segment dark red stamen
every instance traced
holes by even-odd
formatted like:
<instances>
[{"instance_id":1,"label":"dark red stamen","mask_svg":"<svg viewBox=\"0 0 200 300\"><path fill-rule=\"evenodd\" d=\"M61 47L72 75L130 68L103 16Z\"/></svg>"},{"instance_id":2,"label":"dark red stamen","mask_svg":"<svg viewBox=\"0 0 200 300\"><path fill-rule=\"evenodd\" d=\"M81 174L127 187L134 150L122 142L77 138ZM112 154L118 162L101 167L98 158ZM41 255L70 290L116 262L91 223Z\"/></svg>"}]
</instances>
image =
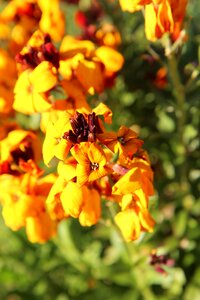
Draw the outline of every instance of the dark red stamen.
<instances>
[{"instance_id":1,"label":"dark red stamen","mask_svg":"<svg viewBox=\"0 0 200 300\"><path fill-rule=\"evenodd\" d=\"M89 142L93 142L96 140L96 136L94 136L98 133L102 133L102 131L100 127L98 118L95 114L94 112L88 115L87 121L83 114L76 112L75 116L70 120L71 125L72 129L67 132L64 133L63 138L66 139L74 144L77 143L89 141Z\"/></svg>"},{"instance_id":2,"label":"dark red stamen","mask_svg":"<svg viewBox=\"0 0 200 300\"><path fill-rule=\"evenodd\" d=\"M15 57L16 62L17 62L23 65L25 69L28 68L34 68L38 65L43 61L48 61L52 63L56 68L59 68L59 60L60 58L58 50L55 48L51 41L49 34L46 34L44 38L44 42L39 48L29 47L28 53L22 54L18 53Z\"/></svg>"}]
</instances>

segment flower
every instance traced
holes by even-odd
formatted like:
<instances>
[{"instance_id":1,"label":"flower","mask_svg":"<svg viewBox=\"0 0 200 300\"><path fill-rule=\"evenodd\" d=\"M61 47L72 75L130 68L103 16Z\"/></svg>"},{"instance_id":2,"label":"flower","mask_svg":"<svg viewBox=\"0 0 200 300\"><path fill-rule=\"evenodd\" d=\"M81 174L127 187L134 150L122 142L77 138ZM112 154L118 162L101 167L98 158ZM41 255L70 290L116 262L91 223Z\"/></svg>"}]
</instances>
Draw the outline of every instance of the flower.
<instances>
[{"instance_id":1,"label":"flower","mask_svg":"<svg viewBox=\"0 0 200 300\"><path fill-rule=\"evenodd\" d=\"M26 227L28 238L31 242L37 242L42 243L44 242L56 234L56 230L57 222L53 221L47 211L45 204L45 200L53 183L55 180L55 176L51 175L48 175L42 178L38 179L38 175L34 175L28 172L19 176L15 176L6 174L0 176L0 185L1 191L0 200L3 206L2 213L5 223L8 227L15 231L23 227Z\"/></svg>"},{"instance_id":2,"label":"flower","mask_svg":"<svg viewBox=\"0 0 200 300\"><path fill-rule=\"evenodd\" d=\"M38 163L41 158L41 145L39 140L33 132L20 129L16 129L9 132L6 138L2 139L0 142L1 155L0 156L1 158L0 162L1 168L0 174L10 174L15 175L28 172L27 171L31 172L35 174L40 174L41 170L37 167L36 163Z\"/></svg>"},{"instance_id":3,"label":"flower","mask_svg":"<svg viewBox=\"0 0 200 300\"><path fill-rule=\"evenodd\" d=\"M177 0L179 1L173 0L120 0L120 3L122 10L133 12L140 10L144 5L145 15L145 32L147 39L151 41L155 41L161 38L165 33L169 33L172 39L172 40L176 40L179 36L181 30L182 24L185 14L186 7L188 0Z\"/></svg>"},{"instance_id":4,"label":"flower","mask_svg":"<svg viewBox=\"0 0 200 300\"><path fill-rule=\"evenodd\" d=\"M59 6L59 0L53 0L49 1L43 0L37 0L37 2L42 12L42 15L39 24L40 28L43 32L47 32L52 36L53 40L57 42L60 41L64 34L65 30L65 20L64 15Z\"/></svg>"},{"instance_id":5,"label":"flower","mask_svg":"<svg viewBox=\"0 0 200 300\"><path fill-rule=\"evenodd\" d=\"M61 200L63 207L64 211L69 215L75 218L79 218L79 220L82 226L90 226L97 223L100 217L101 212L100 197L99 193L94 189L90 189L86 186L84 185L80 187L76 182L69 182L64 189L61 195Z\"/></svg>"},{"instance_id":6,"label":"flower","mask_svg":"<svg viewBox=\"0 0 200 300\"><path fill-rule=\"evenodd\" d=\"M153 195L154 192L153 187L152 180L153 182L153 173L150 167L148 162L144 161L143 159L135 158L133 159L134 163L132 163L131 169L127 169L127 172L113 185L112 189L112 193L115 195L125 195L130 193L131 194L140 201L143 207L146 208L148 207L148 197Z\"/></svg>"},{"instance_id":7,"label":"flower","mask_svg":"<svg viewBox=\"0 0 200 300\"><path fill-rule=\"evenodd\" d=\"M143 232L152 232L155 222L150 215L147 209L142 208L138 202L136 204L132 205L132 207L126 209L120 212L115 215L115 221L121 231L123 236L126 241L130 241L138 239L142 231Z\"/></svg>"},{"instance_id":8,"label":"flower","mask_svg":"<svg viewBox=\"0 0 200 300\"><path fill-rule=\"evenodd\" d=\"M98 145L96 143L82 142L83 143L77 144L71 149L71 153L78 163L76 169L77 183L81 186L88 182L91 182L100 178L108 174L110 169L106 166L106 162L107 163L105 154L102 148Z\"/></svg>"},{"instance_id":9,"label":"flower","mask_svg":"<svg viewBox=\"0 0 200 300\"><path fill-rule=\"evenodd\" d=\"M146 36L150 41L154 41L162 37L164 33L169 33L174 41L177 39L180 33L183 20L187 3L187 0L180 1L168 0L162 0L157 4L153 3L146 5L145 10L145 30Z\"/></svg>"},{"instance_id":10,"label":"flower","mask_svg":"<svg viewBox=\"0 0 200 300\"><path fill-rule=\"evenodd\" d=\"M125 153L130 155L134 155L142 145L143 141L137 138L137 134L133 131L125 126L121 126L117 133L113 132L100 134L98 135L98 139L113 152L121 154Z\"/></svg>"},{"instance_id":11,"label":"flower","mask_svg":"<svg viewBox=\"0 0 200 300\"><path fill-rule=\"evenodd\" d=\"M109 47L103 46L96 49L95 45L91 41L85 40L78 40L70 36L65 36L61 44L60 50L60 54L61 58L59 71L64 79L70 80L74 77L77 78L87 93L93 94L95 93L100 93L104 90L107 79L113 76L116 72L120 70L123 64L123 57L120 53L113 49Z\"/></svg>"},{"instance_id":12,"label":"flower","mask_svg":"<svg viewBox=\"0 0 200 300\"><path fill-rule=\"evenodd\" d=\"M49 92L57 83L57 73L55 67L49 62L43 61L32 71L28 69L21 74L18 79L15 86L14 91L15 95L14 99L13 108L17 111L27 114L33 114L31 113L46 111L51 108L52 104L49 98Z\"/></svg>"},{"instance_id":13,"label":"flower","mask_svg":"<svg viewBox=\"0 0 200 300\"><path fill-rule=\"evenodd\" d=\"M63 138L64 133L70 129L71 127L69 121L69 116L65 111L64 113L55 123L51 121L49 121L45 138L43 145L43 150L42 148L44 163L48 166L51 161L54 157L55 157L61 160L65 160L66 159L72 145L72 143Z\"/></svg>"}]
</instances>

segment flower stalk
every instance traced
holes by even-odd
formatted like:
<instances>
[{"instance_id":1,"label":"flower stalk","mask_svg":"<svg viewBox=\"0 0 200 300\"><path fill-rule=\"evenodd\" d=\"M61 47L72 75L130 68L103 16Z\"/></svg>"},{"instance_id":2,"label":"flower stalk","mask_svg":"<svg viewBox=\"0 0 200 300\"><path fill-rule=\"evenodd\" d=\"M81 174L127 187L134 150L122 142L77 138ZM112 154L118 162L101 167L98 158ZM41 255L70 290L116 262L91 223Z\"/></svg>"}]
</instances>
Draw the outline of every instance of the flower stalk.
<instances>
[{"instance_id":1,"label":"flower stalk","mask_svg":"<svg viewBox=\"0 0 200 300\"><path fill-rule=\"evenodd\" d=\"M185 89L180 77L180 74L178 68L178 62L175 54L174 51L166 51L168 66L169 75L171 80L172 88L172 92L176 101L176 106L175 104L176 110L177 132L177 136L178 146L176 152L177 159L179 168L178 169L179 175L178 173L180 180L179 180L181 191L184 191L183 192L187 190L187 180L186 157L186 147L184 139L184 131L186 123L186 98Z\"/></svg>"}]
</instances>

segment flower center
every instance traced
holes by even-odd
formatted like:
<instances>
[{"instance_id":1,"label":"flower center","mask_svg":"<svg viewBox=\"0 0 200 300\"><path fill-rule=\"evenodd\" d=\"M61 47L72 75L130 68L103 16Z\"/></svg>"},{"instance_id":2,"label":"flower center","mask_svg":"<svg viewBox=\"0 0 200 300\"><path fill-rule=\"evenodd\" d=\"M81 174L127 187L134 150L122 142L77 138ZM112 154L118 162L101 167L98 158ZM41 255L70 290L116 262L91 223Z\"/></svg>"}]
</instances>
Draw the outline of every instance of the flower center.
<instances>
[{"instance_id":1,"label":"flower center","mask_svg":"<svg viewBox=\"0 0 200 300\"><path fill-rule=\"evenodd\" d=\"M122 137L118 137L118 140L121 145L125 145L126 141L125 143L125 139L122 135Z\"/></svg>"},{"instance_id":2,"label":"flower center","mask_svg":"<svg viewBox=\"0 0 200 300\"><path fill-rule=\"evenodd\" d=\"M74 144L82 142L87 142L85 141L94 142L96 139L96 133L102 133L102 131L99 124L98 118L94 112L90 114L86 117L82 114L78 112L77 111L73 118L70 119L70 121L72 129L67 132L64 133L63 138L66 139Z\"/></svg>"},{"instance_id":3,"label":"flower center","mask_svg":"<svg viewBox=\"0 0 200 300\"><path fill-rule=\"evenodd\" d=\"M99 164L95 162L93 163L91 163L90 166L91 170L94 171L98 169L99 168Z\"/></svg>"},{"instance_id":4,"label":"flower center","mask_svg":"<svg viewBox=\"0 0 200 300\"><path fill-rule=\"evenodd\" d=\"M24 69L37 67L42 61L48 61L52 63L56 68L59 68L59 53L52 43L50 37L47 33L44 37L44 43L38 47L31 47L30 45L28 52L24 54L18 53L16 54L15 58L16 62L22 64L24 67Z\"/></svg>"}]
</instances>

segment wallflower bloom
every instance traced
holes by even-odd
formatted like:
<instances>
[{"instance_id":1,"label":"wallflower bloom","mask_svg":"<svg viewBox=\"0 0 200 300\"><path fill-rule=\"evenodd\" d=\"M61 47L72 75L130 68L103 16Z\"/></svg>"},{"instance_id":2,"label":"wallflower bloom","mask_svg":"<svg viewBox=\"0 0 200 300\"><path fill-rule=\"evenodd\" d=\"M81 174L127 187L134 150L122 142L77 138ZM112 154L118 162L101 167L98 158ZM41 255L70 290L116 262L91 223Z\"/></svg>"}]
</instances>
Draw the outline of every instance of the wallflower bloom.
<instances>
[{"instance_id":1,"label":"wallflower bloom","mask_svg":"<svg viewBox=\"0 0 200 300\"><path fill-rule=\"evenodd\" d=\"M101 212L100 197L99 193L94 189L90 189L86 186L84 185L80 187L77 183L73 182L69 182L66 186L61 195L61 200L63 208L66 213L67 214L75 218L79 218L79 220L82 226L89 226L93 225L97 223L100 217Z\"/></svg>"},{"instance_id":2,"label":"wallflower bloom","mask_svg":"<svg viewBox=\"0 0 200 300\"><path fill-rule=\"evenodd\" d=\"M26 114L33 114L31 113L46 111L51 108L52 104L49 97L49 92L57 83L57 73L55 67L49 62L45 61L40 64L32 71L28 69L21 74L17 81L14 89L15 97L13 107L16 111L22 112Z\"/></svg>"},{"instance_id":3,"label":"wallflower bloom","mask_svg":"<svg viewBox=\"0 0 200 300\"><path fill-rule=\"evenodd\" d=\"M107 46L116 49L121 43L121 38L120 34L114 26L110 24L104 24L97 30L95 34L95 38L97 42L97 44Z\"/></svg>"},{"instance_id":4,"label":"wallflower bloom","mask_svg":"<svg viewBox=\"0 0 200 300\"><path fill-rule=\"evenodd\" d=\"M145 32L148 40L154 41L162 36L166 32L170 34L173 40L177 39L180 33L183 20L185 13L187 2L187 0L180 1L168 0L162 0L157 4L153 4L155 3L150 4L145 7Z\"/></svg>"},{"instance_id":5,"label":"wallflower bloom","mask_svg":"<svg viewBox=\"0 0 200 300\"><path fill-rule=\"evenodd\" d=\"M43 156L44 162L47 166L55 156L56 157L61 160L65 160L66 159L70 149L72 145L72 143L63 138L64 133L69 130L71 126L69 122L69 116L65 111L64 113L55 123L51 121L50 121L48 125L45 139L43 145Z\"/></svg>"},{"instance_id":6,"label":"wallflower bloom","mask_svg":"<svg viewBox=\"0 0 200 300\"><path fill-rule=\"evenodd\" d=\"M151 216L150 215L147 209L142 208L138 202L137 204L136 204L132 207L122 211L117 214L116 213L115 220L116 224L117 224L121 231L123 236L126 241L130 241L135 240L139 238L141 232L151 232L153 231L153 227L155 223Z\"/></svg>"},{"instance_id":7,"label":"wallflower bloom","mask_svg":"<svg viewBox=\"0 0 200 300\"><path fill-rule=\"evenodd\" d=\"M103 91L105 87L106 79L108 78L121 69L124 61L122 55L115 50L109 47L103 46L96 49L95 45L91 41L85 40L81 41L74 38L70 36L65 36L62 42L60 49L61 58L60 65L60 73L65 79L69 80L73 77L77 78L87 93L94 94L94 92L99 93Z\"/></svg>"},{"instance_id":8,"label":"wallflower bloom","mask_svg":"<svg viewBox=\"0 0 200 300\"><path fill-rule=\"evenodd\" d=\"M25 172L29 169L30 171L36 173L34 174L40 173L40 169L35 165L41 158L41 146L40 142L34 133L20 129L16 129L8 133L7 137L0 142L1 158L0 164L3 163L4 167L0 173L1 174L7 173L8 174L20 174ZM8 166L5 168L6 164Z\"/></svg>"},{"instance_id":9,"label":"wallflower bloom","mask_svg":"<svg viewBox=\"0 0 200 300\"><path fill-rule=\"evenodd\" d=\"M112 151L115 153L119 153L120 155L124 153L131 155L135 154L142 145L143 141L139 139L136 133L130 129L124 126L121 126L117 133L113 132L107 133L105 133L98 135L99 140Z\"/></svg>"},{"instance_id":10,"label":"wallflower bloom","mask_svg":"<svg viewBox=\"0 0 200 300\"><path fill-rule=\"evenodd\" d=\"M84 142L80 144L76 144L71 150L72 155L76 159L78 163L76 169L77 183L81 186L88 182L91 182L100 178L108 174L110 169L106 166L106 162L107 163L105 154L101 147L94 143L93 143Z\"/></svg>"},{"instance_id":11,"label":"wallflower bloom","mask_svg":"<svg viewBox=\"0 0 200 300\"><path fill-rule=\"evenodd\" d=\"M148 40L154 41L162 37L164 33L169 33L172 38L172 40L176 40L179 36L181 30L182 24L185 14L186 7L188 0L177 0L179 1L171 0L121 0L120 2L122 9L131 12L141 9L141 6L144 6L145 10L145 33Z\"/></svg>"},{"instance_id":12,"label":"wallflower bloom","mask_svg":"<svg viewBox=\"0 0 200 300\"><path fill-rule=\"evenodd\" d=\"M40 27L40 28L43 32L47 32L50 34L54 41L60 41L64 34L65 30L65 20L64 15L59 6L59 0L53 0L49 1L43 0L37 0L37 2L42 12L42 15L39 23Z\"/></svg>"},{"instance_id":13,"label":"wallflower bloom","mask_svg":"<svg viewBox=\"0 0 200 300\"><path fill-rule=\"evenodd\" d=\"M134 164L133 162L132 167L129 171L127 168L127 172L113 185L112 189L112 193L115 195L125 195L130 193L131 194L135 196L135 198L139 200L144 208L148 208L149 196L152 196L154 192L153 187L152 180L153 182L153 173L148 163L142 159L134 158Z\"/></svg>"},{"instance_id":14,"label":"wallflower bloom","mask_svg":"<svg viewBox=\"0 0 200 300\"><path fill-rule=\"evenodd\" d=\"M56 234L56 227L57 223L51 220L46 210L45 205L45 199L52 185L54 180L54 176L50 175L38 180L36 179L38 178L28 173L20 176L4 175L0 176L0 180L1 194L0 199L3 206L2 214L6 225L15 231L25 226L29 240L32 242L36 242L43 243Z\"/></svg>"}]
</instances>

